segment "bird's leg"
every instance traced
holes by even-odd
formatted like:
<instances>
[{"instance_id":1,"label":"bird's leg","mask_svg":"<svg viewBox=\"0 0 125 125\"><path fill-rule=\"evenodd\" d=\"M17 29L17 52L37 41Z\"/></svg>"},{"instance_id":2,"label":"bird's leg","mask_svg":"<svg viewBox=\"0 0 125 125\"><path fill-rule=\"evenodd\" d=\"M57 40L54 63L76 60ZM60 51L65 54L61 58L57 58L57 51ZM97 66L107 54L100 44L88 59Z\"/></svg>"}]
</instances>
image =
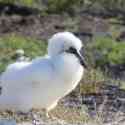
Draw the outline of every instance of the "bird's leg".
<instances>
[{"instance_id":1,"label":"bird's leg","mask_svg":"<svg viewBox=\"0 0 125 125\"><path fill-rule=\"evenodd\" d=\"M32 124L35 125L40 125L40 121L36 112L38 112L33 109L31 109L28 113L28 114L30 117L32 121Z\"/></svg>"},{"instance_id":2,"label":"bird's leg","mask_svg":"<svg viewBox=\"0 0 125 125\"><path fill-rule=\"evenodd\" d=\"M32 121L33 125L41 125L41 123L44 123L47 120L46 111L45 109L42 109L42 111L40 112L40 110L35 110L34 108L30 113L30 116L31 116ZM41 114L41 113L43 113Z\"/></svg>"},{"instance_id":3,"label":"bird's leg","mask_svg":"<svg viewBox=\"0 0 125 125\"><path fill-rule=\"evenodd\" d=\"M32 117L31 115L32 119L32 124L35 125L40 125L40 122L37 115L32 113Z\"/></svg>"}]
</instances>

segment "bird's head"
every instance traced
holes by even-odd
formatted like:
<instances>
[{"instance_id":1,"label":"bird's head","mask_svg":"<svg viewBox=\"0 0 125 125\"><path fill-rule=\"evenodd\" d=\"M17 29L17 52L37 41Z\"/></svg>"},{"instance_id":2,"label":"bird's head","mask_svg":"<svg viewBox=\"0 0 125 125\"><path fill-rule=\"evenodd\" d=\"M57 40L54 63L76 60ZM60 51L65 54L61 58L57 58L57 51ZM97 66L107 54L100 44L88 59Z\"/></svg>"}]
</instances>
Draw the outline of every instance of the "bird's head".
<instances>
[{"instance_id":1,"label":"bird's head","mask_svg":"<svg viewBox=\"0 0 125 125\"><path fill-rule=\"evenodd\" d=\"M48 51L48 55L52 57L52 56L56 56L63 53L68 53L73 54L78 58L81 65L85 67L87 67L86 63L85 62L84 58L81 53L81 50L83 46L82 43L82 41L77 37L71 33L69 32L59 32L61 33L57 33L50 38L49 40Z\"/></svg>"}]
</instances>

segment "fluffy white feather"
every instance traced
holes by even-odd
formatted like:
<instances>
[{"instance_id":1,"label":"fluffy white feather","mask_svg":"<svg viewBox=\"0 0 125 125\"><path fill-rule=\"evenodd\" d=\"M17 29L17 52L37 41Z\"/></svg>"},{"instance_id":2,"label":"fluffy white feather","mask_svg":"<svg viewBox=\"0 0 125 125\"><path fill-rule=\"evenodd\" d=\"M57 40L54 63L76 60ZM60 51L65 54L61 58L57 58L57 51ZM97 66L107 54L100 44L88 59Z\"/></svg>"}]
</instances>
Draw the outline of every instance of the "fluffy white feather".
<instances>
[{"instance_id":1,"label":"fluffy white feather","mask_svg":"<svg viewBox=\"0 0 125 125\"><path fill-rule=\"evenodd\" d=\"M0 96L0 109L11 109L16 110L27 111L31 109L32 108L44 108L48 110L48 111L56 106L58 100L66 95L74 89L80 80L83 74L84 69L79 62L78 58L75 55L68 53L65 52L68 48L72 46L76 48L78 51L81 49L82 45L80 40L75 36L71 33L67 32L56 33L49 41L48 50L48 56L35 59L30 62L16 62L8 66L5 71L2 75L1 77L2 93Z\"/></svg>"}]
</instances>

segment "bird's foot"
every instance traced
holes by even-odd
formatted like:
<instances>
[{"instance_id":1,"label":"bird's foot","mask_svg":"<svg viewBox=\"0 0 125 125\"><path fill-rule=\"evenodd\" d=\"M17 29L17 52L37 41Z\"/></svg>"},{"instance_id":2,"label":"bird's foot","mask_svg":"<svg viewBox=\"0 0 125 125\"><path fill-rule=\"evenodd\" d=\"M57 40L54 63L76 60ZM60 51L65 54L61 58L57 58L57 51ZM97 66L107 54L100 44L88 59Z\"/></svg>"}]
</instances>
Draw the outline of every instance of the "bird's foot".
<instances>
[{"instance_id":1,"label":"bird's foot","mask_svg":"<svg viewBox=\"0 0 125 125\"><path fill-rule=\"evenodd\" d=\"M32 120L32 124L35 125L42 125L43 123L47 121L46 111L45 113L42 109L42 111L36 109L32 109L30 113L31 118Z\"/></svg>"},{"instance_id":2,"label":"bird's foot","mask_svg":"<svg viewBox=\"0 0 125 125\"><path fill-rule=\"evenodd\" d=\"M37 115L33 114L32 115L32 124L35 125L41 125L41 121L39 119Z\"/></svg>"}]
</instances>

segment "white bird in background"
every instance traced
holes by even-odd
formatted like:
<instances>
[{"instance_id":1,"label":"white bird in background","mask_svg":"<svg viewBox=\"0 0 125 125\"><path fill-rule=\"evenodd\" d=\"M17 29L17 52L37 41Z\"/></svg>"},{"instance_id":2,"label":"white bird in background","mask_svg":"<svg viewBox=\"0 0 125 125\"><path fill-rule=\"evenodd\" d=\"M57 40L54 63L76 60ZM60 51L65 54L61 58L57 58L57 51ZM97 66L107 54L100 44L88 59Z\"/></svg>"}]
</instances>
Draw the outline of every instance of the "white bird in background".
<instances>
[{"instance_id":1,"label":"white bird in background","mask_svg":"<svg viewBox=\"0 0 125 125\"><path fill-rule=\"evenodd\" d=\"M49 39L48 51L48 56L35 59L30 62L23 61L14 63L9 65L3 73L1 77L1 81L2 91L0 97L0 110L8 109L12 109L16 111L20 111L27 112L31 109L34 108L44 108L48 111L49 111L56 106L58 101L63 97L72 91L77 85L82 77L84 69L86 66L85 61L84 63L84 58L81 56L80 51L82 47L82 42L75 36L72 33L68 32L61 32L54 35L53 35L51 39Z\"/></svg>"}]
</instances>

